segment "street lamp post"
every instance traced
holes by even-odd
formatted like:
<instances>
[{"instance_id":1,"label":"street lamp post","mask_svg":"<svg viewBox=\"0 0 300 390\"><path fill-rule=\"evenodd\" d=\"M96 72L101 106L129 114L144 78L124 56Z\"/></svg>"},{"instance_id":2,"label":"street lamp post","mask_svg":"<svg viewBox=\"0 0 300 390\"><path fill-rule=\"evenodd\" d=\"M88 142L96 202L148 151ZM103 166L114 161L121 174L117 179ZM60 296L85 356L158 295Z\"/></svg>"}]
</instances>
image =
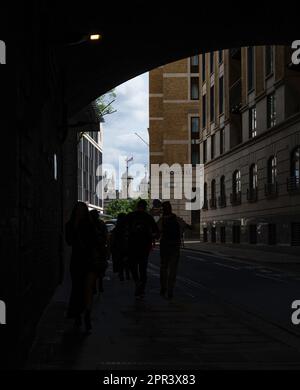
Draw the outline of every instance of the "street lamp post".
<instances>
[{"instance_id":1,"label":"street lamp post","mask_svg":"<svg viewBox=\"0 0 300 390\"><path fill-rule=\"evenodd\" d=\"M144 142L149 148L149 143L142 138L136 131L135 134L135 135L143 141L141 142Z\"/></svg>"}]
</instances>

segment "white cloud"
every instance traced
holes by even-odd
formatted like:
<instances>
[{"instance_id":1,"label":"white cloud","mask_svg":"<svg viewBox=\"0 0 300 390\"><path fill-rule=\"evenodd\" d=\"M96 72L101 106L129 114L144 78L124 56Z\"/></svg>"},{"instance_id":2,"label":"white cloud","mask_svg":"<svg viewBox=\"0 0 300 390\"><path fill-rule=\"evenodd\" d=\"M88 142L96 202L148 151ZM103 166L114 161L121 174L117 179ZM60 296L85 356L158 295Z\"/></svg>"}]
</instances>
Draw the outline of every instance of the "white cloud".
<instances>
[{"instance_id":1,"label":"white cloud","mask_svg":"<svg viewBox=\"0 0 300 390\"><path fill-rule=\"evenodd\" d=\"M143 74L117 87L116 90L117 98L113 105L117 112L111 115L105 116L104 131L104 137L103 160L103 164L112 164L118 173L119 167L119 156L133 156L134 162L145 165L149 163L148 158L149 150L145 143L135 135L135 131L148 143L148 128L149 124L148 101L148 74Z\"/></svg>"}]
</instances>

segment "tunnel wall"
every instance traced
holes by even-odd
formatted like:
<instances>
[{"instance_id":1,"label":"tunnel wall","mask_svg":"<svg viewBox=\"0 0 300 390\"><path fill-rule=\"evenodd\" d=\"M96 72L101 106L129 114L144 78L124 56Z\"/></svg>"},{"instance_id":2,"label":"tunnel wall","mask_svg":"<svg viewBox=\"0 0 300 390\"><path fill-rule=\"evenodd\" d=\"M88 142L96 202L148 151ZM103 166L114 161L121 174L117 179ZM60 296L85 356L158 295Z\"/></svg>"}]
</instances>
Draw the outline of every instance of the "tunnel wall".
<instances>
[{"instance_id":1,"label":"tunnel wall","mask_svg":"<svg viewBox=\"0 0 300 390\"><path fill-rule=\"evenodd\" d=\"M64 103L64 90L63 73L57 61L54 51L44 43L44 22L42 18L31 23L31 30L26 32L18 41L8 42L8 67L1 74L2 87L1 96L3 102L0 121L1 131L1 161L2 173L1 196L2 210L0 216L0 299L6 303L7 311L7 325L0 325L0 369L21 367L34 338L36 326L57 285L64 279L65 259L68 254L65 247L63 227L76 198L76 176L77 172L76 135L67 136L66 127L67 109Z\"/></svg>"}]
</instances>

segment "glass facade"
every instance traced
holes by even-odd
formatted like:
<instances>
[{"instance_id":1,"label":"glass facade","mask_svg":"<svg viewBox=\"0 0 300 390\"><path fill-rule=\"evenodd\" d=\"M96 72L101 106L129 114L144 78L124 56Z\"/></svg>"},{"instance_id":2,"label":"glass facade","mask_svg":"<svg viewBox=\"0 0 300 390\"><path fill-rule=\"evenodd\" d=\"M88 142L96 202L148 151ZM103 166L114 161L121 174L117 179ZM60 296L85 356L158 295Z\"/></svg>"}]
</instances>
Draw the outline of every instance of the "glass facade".
<instances>
[{"instance_id":1,"label":"glass facade","mask_svg":"<svg viewBox=\"0 0 300 390\"><path fill-rule=\"evenodd\" d=\"M100 188L100 192L101 193L97 194L97 188L98 184L102 178L101 176L97 176L97 170L100 165L102 165L102 151L99 149L91 142L85 137L83 136L80 141L78 147L78 200L85 202L98 207L103 207L102 195L102 191ZM94 132L87 133L95 140L98 139L98 133Z\"/></svg>"}]
</instances>

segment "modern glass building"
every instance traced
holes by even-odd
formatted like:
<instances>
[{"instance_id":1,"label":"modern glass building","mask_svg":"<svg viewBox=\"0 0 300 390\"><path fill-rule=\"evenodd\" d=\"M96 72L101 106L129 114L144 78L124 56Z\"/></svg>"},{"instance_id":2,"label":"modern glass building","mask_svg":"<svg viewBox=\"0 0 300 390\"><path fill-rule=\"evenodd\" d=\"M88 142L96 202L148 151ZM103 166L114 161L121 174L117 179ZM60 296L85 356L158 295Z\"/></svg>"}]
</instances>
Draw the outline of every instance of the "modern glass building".
<instances>
[{"instance_id":1,"label":"modern glass building","mask_svg":"<svg viewBox=\"0 0 300 390\"><path fill-rule=\"evenodd\" d=\"M80 134L80 139L78 143L78 200L86 202L90 209L96 209L103 213L103 196L102 173L102 158L103 136L103 130L100 122L99 124L99 131L84 132Z\"/></svg>"}]
</instances>

